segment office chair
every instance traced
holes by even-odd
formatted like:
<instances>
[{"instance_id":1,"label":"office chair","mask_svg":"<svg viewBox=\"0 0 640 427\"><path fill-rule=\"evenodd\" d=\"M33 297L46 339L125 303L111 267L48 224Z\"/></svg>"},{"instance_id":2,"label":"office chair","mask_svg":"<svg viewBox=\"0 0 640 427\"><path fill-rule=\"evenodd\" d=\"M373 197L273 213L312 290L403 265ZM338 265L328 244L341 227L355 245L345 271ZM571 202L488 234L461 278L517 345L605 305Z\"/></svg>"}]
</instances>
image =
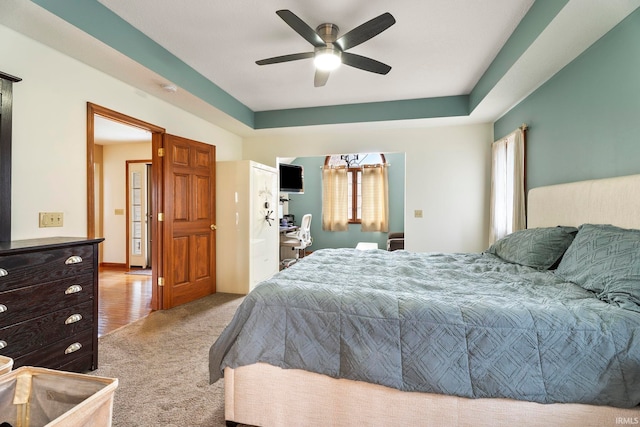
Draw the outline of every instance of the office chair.
<instances>
[{"instance_id":1,"label":"office chair","mask_svg":"<svg viewBox=\"0 0 640 427\"><path fill-rule=\"evenodd\" d=\"M312 245L312 238L310 234L310 226L312 218L312 214L305 214L302 218L300 226L298 230L283 235L280 240L281 247L289 248L293 251L295 251L295 257L284 256L283 265L287 261L287 266L292 264L291 260L297 260L302 252L302 257L306 256L306 248Z\"/></svg>"}]
</instances>

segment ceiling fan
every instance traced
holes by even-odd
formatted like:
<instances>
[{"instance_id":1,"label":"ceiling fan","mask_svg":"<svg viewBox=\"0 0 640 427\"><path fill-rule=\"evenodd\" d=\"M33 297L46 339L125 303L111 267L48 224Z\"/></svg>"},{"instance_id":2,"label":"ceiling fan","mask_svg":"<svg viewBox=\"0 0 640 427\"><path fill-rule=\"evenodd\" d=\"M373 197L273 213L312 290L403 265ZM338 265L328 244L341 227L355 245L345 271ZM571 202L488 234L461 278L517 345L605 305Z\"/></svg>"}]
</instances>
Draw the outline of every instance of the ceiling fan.
<instances>
[{"instance_id":1,"label":"ceiling fan","mask_svg":"<svg viewBox=\"0 0 640 427\"><path fill-rule=\"evenodd\" d=\"M392 15L388 12L370 20L337 38L339 29L335 24L325 23L318 26L315 31L291 11L287 10L279 10L275 13L281 18L295 31L315 47L314 52L308 52L279 56L256 61L257 65L265 65L304 59L313 58L316 69L314 81L314 87L324 86L329 78L330 72L338 67L342 63L349 66L371 72L385 75L391 70L390 66L370 58L345 51L372 38L387 29L396 22Z\"/></svg>"}]
</instances>

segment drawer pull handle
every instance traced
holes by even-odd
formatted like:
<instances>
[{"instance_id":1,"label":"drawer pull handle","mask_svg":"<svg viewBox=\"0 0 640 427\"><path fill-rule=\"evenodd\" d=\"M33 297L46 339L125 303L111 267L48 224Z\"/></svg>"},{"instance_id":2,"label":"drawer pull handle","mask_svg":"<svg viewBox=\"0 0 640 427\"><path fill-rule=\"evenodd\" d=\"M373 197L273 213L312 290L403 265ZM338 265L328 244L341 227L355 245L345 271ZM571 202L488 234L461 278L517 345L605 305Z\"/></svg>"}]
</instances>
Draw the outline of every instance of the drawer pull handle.
<instances>
[{"instance_id":1,"label":"drawer pull handle","mask_svg":"<svg viewBox=\"0 0 640 427\"><path fill-rule=\"evenodd\" d=\"M70 256L70 257L66 259L65 264L69 265L70 264L75 264L82 263L83 261L82 257L75 255L74 256Z\"/></svg>"},{"instance_id":2,"label":"drawer pull handle","mask_svg":"<svg viewBox=\"0 0 640 427\"><path fill-rule=\"evenodd\" d=\"M82 291L82 286L78 285L71 285L73 286L69 286L65 291L65 295L66 293L67 295L77 293Z\"/></svg>"},{"instance_id":3,"label":"drawer pull handle","mask_svg":"<svg viewBox=\"0 0 640 427\"><path fill-rule=\"evenodd\" d=\"M84 317L80 314L73 314L66 319L65 322L66 325L78 322L82 320L83 318Z\"/></svg>"},{"instance_id":4,"label":"drawer pull handle","mask_svg":"<svg viewBox=\"0 0 640 427\"><path fill-rule=\"evenodd\" d=\"M5 348L9 345L8 344L6 341L2 340L0 340L0 350Z\"/></svg>"},{"instance_id":5,"label":"drawer pull handle","mask_svg":"<svg viewBox=\"0 0 640 427\"><path fill-rule=\"evenodd\" d=\"M5 304L0 304L0 313L6 312L8 309Z\"/></svg>"},{"instance_id":6,"label":"drawer pull handle","mask_svg":"<svg viewBox=\"0 0 640 427\"><path fill-rule=\"evenodd\" d=\"M6 270L2 268L0 268L0 277L7 276L8 274L7 270Z\"/></svg>"},{"instance_id":7,"label":"drawer pull handle","mask_svg":"<svg viewBox=\"0 0 640 427\"><path fill-rule=\"evenodd\" d=\"M76 342L67 347L65 351L65 354L69 354L77 351L81 349L83 345L78 342Z\"/></svg>"}]
</instances>

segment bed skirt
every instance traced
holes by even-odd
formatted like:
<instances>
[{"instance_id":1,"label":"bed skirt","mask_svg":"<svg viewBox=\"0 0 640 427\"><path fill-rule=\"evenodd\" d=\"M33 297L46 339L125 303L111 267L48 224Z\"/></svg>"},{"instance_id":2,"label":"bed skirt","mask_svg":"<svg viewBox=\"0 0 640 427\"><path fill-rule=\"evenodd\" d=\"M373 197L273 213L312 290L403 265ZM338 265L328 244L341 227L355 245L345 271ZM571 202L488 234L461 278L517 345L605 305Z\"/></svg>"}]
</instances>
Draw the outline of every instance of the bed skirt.
<instances>
[{"instance_id":1,"label":"bed skirt","mask_svg":"<svg viewBox=\"0 0 640 427\"><path fill-rule=\"evenodd\" d=\"M224 368L225 397L225 418L229 421L263 427L290 425L319 426L378 426L401 425L440 426L512 426L516 425L543 426L557 425L582 427L587 426L613 426L638 424L640 420L640 407L628 409L580 404L543 404L506 399L472 399L428 393L406 392L382 386L345 379L336 379L323 375L295 369L283 369L262 363L235 368Z\"/></svg>"}]
</instances>

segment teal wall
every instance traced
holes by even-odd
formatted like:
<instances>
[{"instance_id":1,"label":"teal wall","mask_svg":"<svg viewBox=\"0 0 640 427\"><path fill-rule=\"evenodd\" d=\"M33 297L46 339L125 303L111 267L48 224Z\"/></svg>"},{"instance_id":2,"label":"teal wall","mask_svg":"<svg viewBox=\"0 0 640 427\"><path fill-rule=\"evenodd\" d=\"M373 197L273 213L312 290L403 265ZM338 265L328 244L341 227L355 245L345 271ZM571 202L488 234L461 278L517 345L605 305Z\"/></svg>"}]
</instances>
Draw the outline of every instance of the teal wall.
<instances>
[{"instance_id":1,"label":"teal wall","mask_svg":"<svg viewBox=\"0 0 640 427\"><path fill-rule=\"evenodd\" d=\"M322 190L321 169L325 160L324 156L317 157L300 157L291 163L303 165L305 177L305 194L289 194L288 213L295 215L295 220L297 224L305 213L312 213L311 233L313 240L311 251L324 248L355 247L358 242L377 242L380 249L386 248L387 233L377 232L362 232L359 224L349 224L349 231L339 232L328 232L322 230ZM389 172L389 211L390 231L404 231L405 153L385 153L386 161L390 163Z\"/></svg>"},{"instance_id":2,"label":"teal wall","mask_svg":"<svg viewBox=\"0 0 640 427\"><path fill-rule=\"evenodd\" d=\"M544 185L640 173L640 10L639 8L533 93L494 124L495 139L506 135L523 123L530 125L527 137L527 188L533 188Z\"/></svg>"},{"instance_id":3,"label":"teal wall","mask_svg":"<svg viewBox=\"0 0 640 427\"><path fill-rule=\"evenodd\" d=\"M253 111L212 82L207 79L96 0L30 0L144 66L246 125L255 129L340 123L466 116L481 102L523 53L565 6L569 0L536 0L518 25L509 39L469 95L460 95L421 99L409 99L393 101L265 111Z\"/></svg>"}]
</instances>

